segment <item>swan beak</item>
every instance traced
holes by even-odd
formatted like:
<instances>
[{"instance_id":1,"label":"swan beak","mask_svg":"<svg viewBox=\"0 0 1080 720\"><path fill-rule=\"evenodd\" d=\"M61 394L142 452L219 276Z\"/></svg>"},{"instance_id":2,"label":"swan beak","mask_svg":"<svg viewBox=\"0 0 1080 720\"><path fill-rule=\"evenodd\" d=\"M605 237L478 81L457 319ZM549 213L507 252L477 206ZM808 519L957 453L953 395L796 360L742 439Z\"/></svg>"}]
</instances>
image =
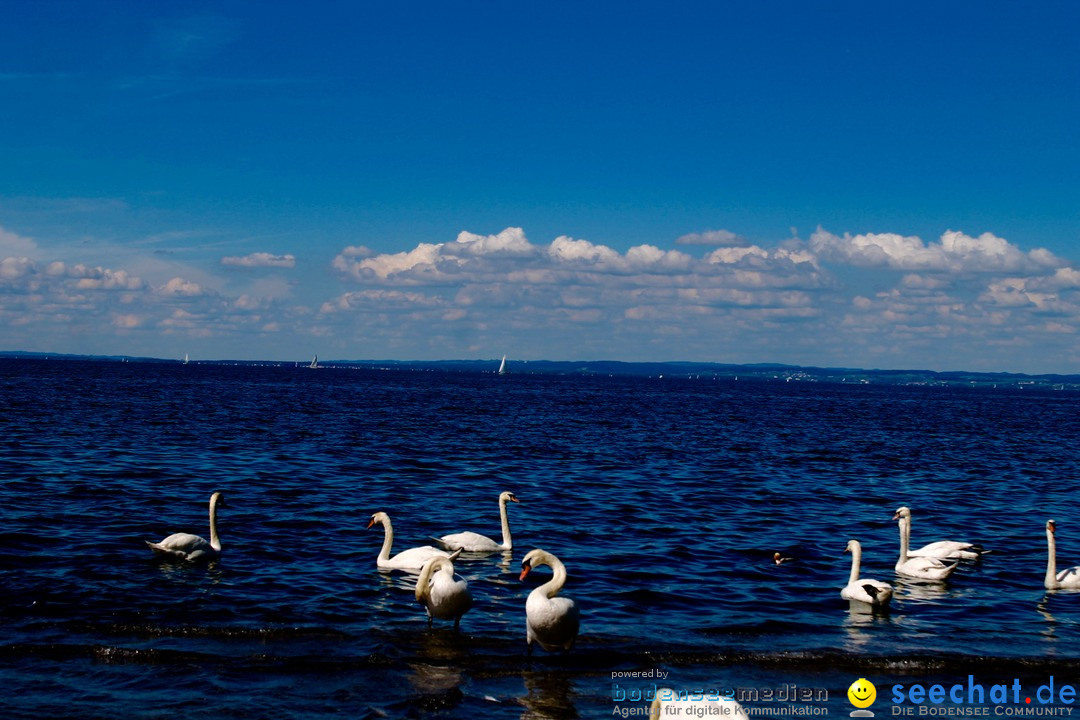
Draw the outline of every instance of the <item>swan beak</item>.
<instances>
[{"instance_id":1,"label":"swan beak","mask_svg":"<svg viewBox=\"0 0 1080 720\"><path fill-rule=\"evenodd\" d=\"M893 517L892 518L893 521L898 521L900 518L901 517L899 513L894 513Z\"/></svg>"},{"instance_id":2,"label":"swan beak","mask_svg":"<svg viewBox=\"0 0 1080 720\"><path fill-rule=\"evenodd\" d=\"M376 524L376 522L373 517L373 519L371 519L365 529L369 529Z\"/></svg>"},{"instance_id":3,"label":"swan beak","mask_svg":"<svg viewBox=\"0 0 1080 720\"><path fill-rule=\"evenodd\" d=\"M519 580L524 580L529 573L532 568L529 564L525 564L519 577Z\"/></svg>"},{"instance_id":4,"label":"swan beak","mask_svg":"<svg viewBox=\"0 0 1080 720\"><path fill-rule=\"evenodd\" d=\"M516 497L516 496L508 498L513 502L518 503L522 502Z\"/></svg>"}]
</instances>

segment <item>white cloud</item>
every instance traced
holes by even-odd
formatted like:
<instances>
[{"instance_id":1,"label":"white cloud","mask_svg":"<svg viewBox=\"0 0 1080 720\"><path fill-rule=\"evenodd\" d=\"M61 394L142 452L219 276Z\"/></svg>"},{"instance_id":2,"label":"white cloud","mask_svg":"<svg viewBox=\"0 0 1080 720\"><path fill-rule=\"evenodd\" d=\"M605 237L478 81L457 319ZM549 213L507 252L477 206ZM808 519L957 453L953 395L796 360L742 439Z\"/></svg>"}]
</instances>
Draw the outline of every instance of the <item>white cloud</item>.
<instances>
[{"instance_id":1,"label":"white cloud","mask_svg":"<svg viewBox=\"0 0 1080 720\"><path fill-rule=\"evenodd\" d=\"M194 297L203 295L207 292L198 284L179 277L174 277L156 290L160 295L171 296Z\"/></svg>"},{"instance_id":2,"label":"white cloud","mask_svg":"<svg viewBox=\"0 0 1080 720\"><path fill-rule=\"evenodd\" d=\"M236 273L225 267L293 267L294 256L253 253L222 259L218 254L182 264L151 255L144 247L89 243L38 255L35 242L7 233L0 242L29 252L0 254L0 323L11 329L7 342L26 345L48 336L61 345L73 329L119 344L167 336L174 353L177 338L206 338L208 348L230 342L234 356L274 357L282 349L318 343L320 357L336 348L345 356L422 357L468 357L513 349L520 356L564 358L708 359L726 362L780 361L819 364L908 366L929 352L971 369L1001 357L1000 348L1064 347L1080 329L1080 271L1045 250L1026 250L989 232L975 237L949 230L933 243L895 233L833 234L820 229L808 240L785 238L774 244L737 242L720 231L670 249L648 243L619 248L563 234L545 243L532 243L521 228L509 227L495 234L460 233L446 242L425 242L393 252L376 252L358 243L342 249L329 266L302 268L332 272L344 287L304 273ZM253 339L271 332L275 337L262 346ZM1002 361L994 369L1018 369Z\"/></svg>"},{"instance_id":3,"label":"white cloud","mask_svg":"<svg viewBox=\"0 0 1080 720\"><path fill-rule=\"evenodd\" d=\"M32 239L20 236L13 232L7 231L0 227L0 257L17 256L34 257L37 253L38 249L37 245Z\"/></svg>"},{"instance_id":4,"label":"white cloud","mask_svg":"<svg viewBox=\"0 0 1080 720\"><path fill-rule=\"evenodd\" d=\"M529 243L522 228L510 227L495 235L483 236L463 231L458 236L455 242L442 247L448 254L455 255L464 254L482 256L500 255L521 256L534 254L536 250L534 246Z\"/></svg>"},{"instance_id":5,"label":"white cloud","mask_svg":"<svg viewBox=\"0 0 1080 720\"><path fill-rule=\"evenodd\" d=\"M553 241L547 251L548 256L558 262L590 264L615 268L621 265L619 253L605 246L595 245L585 240L578 240L565 236L560 236Z\"/></svg>"},{"instance_id":6,"label":"white cloud","mask_svg":"<svg viewBox=\"0 0 1080 720\"><path fill-rule=\"evenodd\" d=\"M746 239L733 232L721 229L683 235L676 240L676 244L702 245L743 246L747 244Z\"/></svg>"},{"instance_id":7,"label":"white cloud","mask_svg":"<svg viewBox=\"0 0 1080 720\"><path fill-rule=\"evenodd\" d=\"M123 315L114 315L112 321L112 325L118 328L129 329L137 328L142 325L142 320L138 315L130 314L125 314Z\"/></svg>"},{"instance_id":8,"label":"white cloud","mask_svg":"<svg viewBox=\"0 0 1080 720\"><path fill-rule=\"evenodd\" d=\"M886 233L837 236L820 228L810 237L809 247L823 259L863 267L885 267L898 270L934 272L993 272L1038 271L1065 266L1064 262L1044 249L1038 249L1025 253L1007 241L990 233L984 233L976 238L951 230L944 233L938 243L925 244L919 237Z\"/></svg>"},{"instance_id":9,"label":"white cloud","mask_svg":"<svg viewBox=\"0 0 1080 720\"><path fill-rule=\"evenodd\" d=\"M7 257L0 261L0 280L6 280L10 282L17 279L24 278L34 271L34 263L26 257Z\"/></svg>"},{"instance_id":10,"label":"white cloud","mask_svg":"<svg viewBox=\"0 0 1080 720\"><path fill-rule=\"evenodd\" d=\"M294 256L290 254L284 255L275 255L263 252L257 252L245 256L239 257L234 256L222 258L221 265L230 266L252 268L262 267L285 268L294 268L296 263Z\"/></svg>"}]
</instances>

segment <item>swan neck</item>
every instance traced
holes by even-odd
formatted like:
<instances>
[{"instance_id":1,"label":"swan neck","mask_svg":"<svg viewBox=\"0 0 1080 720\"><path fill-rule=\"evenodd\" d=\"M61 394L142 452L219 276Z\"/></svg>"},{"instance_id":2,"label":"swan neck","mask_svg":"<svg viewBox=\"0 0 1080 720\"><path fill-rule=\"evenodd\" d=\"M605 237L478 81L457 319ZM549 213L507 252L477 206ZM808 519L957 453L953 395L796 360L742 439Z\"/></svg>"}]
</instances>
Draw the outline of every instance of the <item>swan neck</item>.
<instances>
[{"instance_id":1,"label":"swan neck","mask_svg":"<svg viewBox=\"0 0 1080 720\"><path fill-rule=\"evenodd\" d=\"M1058 586L1056 567L1056 545L1055 536L1052 531L1047 530L1047 538L1048 552L1047 569L1044 584L1046 588L1050 589Z\"/></svg>"},{"instance_id":2,"label":"swan neck","mask_svg":"<svg viewBox=\"0 0 1080 720\"><path fill-rule=\"evenodd\" d=\"M436 567L439 563L435 560L424 565L418 578L415 591L415 596L418 601L425 602L430 592L429 588L431 577Z\"/></svg>"},{"instance_id":3,"label":"swan neck","mask_svg":"<svg viewBox=\"0 0 1080 720\"><path fill-rule=\"evenodd\" d=\"M508 517L507 502L507 498L500 498L499 504L500 506L500 515L502 535L502 544L504 549L512 549L512 543Z\"/></svg>"},{"instance_id":4,"label":"swan neck","mask_svg":"<svg viewBox=\"0 0 1080 720\"><path fill-rule=\"evenodd\" d=\"M392 546L394 538L392 526L389 518L385 518L382 523L384 527L384 540L378 557L378 561L385 562L389 560Z\"/></svg>"},{"instance_id":5,"label":"swan neck","mask_svg":"<svg viewBox=\"0 0 1080 720\"><path fill-rule=\"evenodd\" d=\"M551 598L555 596L563 587L567 579L567 573L565 567L561 561L556 558L552 557L548 560L548 564L552 567L553 573L553 578L536 589L543 593L546 597Z\"/></svg>"},{"instance_id":6,"label":"swan neck","mask_svg":"<svg viewBox=\"0 0 1080 720\"><path fill-rule=\"evenodd\" d=\"M910 535L910 522L909 518L901 517L898 523L900 535L900 557L898 561L898 565L907 562L909 549Z\"/></svg>"},{"instance_id":7,"label":"swan neck","mask_svg":"<svg viewBox=\"0 0 1080 720\"><path fill-rule=\"evenodd\" d=\"M217 527L217 508L219 496L215 495L211 500L209 508L210 544L213 549L220 552L221 548L221 544Z\"/></svg>"},{"instance_id":8,"label":"swan neck","mask_svg":"<svg viewBox=\"0 0 1080 720\"><path fill-rule=\"evenodd\" d=\"M859 578L861 559L861 547L856 547L851 549L852 560L852 564L849 581L849 584L856 582Z\"/></svg>"}]
</instances>

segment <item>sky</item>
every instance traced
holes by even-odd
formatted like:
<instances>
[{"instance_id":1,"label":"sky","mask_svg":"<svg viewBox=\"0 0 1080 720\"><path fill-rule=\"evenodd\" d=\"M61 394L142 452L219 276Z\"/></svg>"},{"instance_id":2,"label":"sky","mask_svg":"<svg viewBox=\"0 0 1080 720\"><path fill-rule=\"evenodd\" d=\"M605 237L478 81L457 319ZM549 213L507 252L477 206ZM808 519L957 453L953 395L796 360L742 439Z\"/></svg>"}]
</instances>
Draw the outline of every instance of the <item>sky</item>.
<instances>
[{"instance_id":1,"label":"sky","mask_svg":"<svg viewBox=\"0 0 1080 720\"><path fill-rule=\"evenodd\" d=\"M245 360L367 359L674 360L871 368L1080 373L1080 4L1073 2L568 2L148 2L0 0L0 350Z\"/></svg>"}]
</instances>

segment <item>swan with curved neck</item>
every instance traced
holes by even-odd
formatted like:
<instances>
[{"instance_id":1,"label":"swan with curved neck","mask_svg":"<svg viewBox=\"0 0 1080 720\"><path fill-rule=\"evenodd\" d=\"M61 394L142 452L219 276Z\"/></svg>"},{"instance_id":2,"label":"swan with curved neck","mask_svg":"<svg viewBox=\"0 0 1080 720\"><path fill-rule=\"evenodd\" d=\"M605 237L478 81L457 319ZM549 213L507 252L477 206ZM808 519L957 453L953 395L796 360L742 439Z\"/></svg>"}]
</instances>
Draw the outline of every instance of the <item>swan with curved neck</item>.
<instances>
[{"instance_id":1,"label":"swan with curved neck","mask_svg":"<svg viewBox=\"0 0 1080 720\"><path fill-rule=\"evenodd\" d=\"M944 560L955 560L959 559L974 560L980 559L986 551L982 546L970 543L958 541L937 541L916 549L909 549L908 557L932 557ZM912 514L910 508L902 506L894 513L894 520L906 516L910 528Z\"/></svg>"},{"instance_id":2,"label":"swan with curved neck","mask_svg":"<svg viewBox=\"0 0 1080 720\"><path fill-rule=\"evenodd\" d=\"M940 559L931 557L911 557L909 552L910 532L910 510L907 514L900 512L907 509L901 507L893 517L898 523L900 535L900 554L895 567L897 574L913 578L933 580L946 580L957 567L959 560L955 560L950 565Z\"/></svg>"},{"instance_id":3,"label":"swan with curved neck","mask_svg":"<svg viewBox=\"0 0 1080 720\"><path fill-rule=\"evenodd\" d=\"M472 597L466 580L454 575L454 567L450 558L434 557L424 563L417 581L414 597L427 609L429 628L434 618L445 619L453 619L455 629L459 629L461 617L472 607Z\"/></svg>"},{"instance_id":4,"label":"swan with curved neck","mask_svg":"<svg viewBox=\"0 0 1080 720\"><path fill-rule=\"evenodd\" d=\"M377 567L381 570L401 570L419 572L426 561L434 557L449 557L448 553L431 546L423 546L411 548L403 551L392 557L390 555L394 538L393 528L389 516L384 512L375 512L366 528L370 529L377 524L383 524L385 533L384 541L377 559Z\"/></svg>"},{"instance_id":5,"label":"swan with curved neck","mask_svg":"<svg viewBox=\"0 0 1080 720\"><path fill-rule=\"evenodd\" d=\"M526 618L528 651L531 655L533 642L537 642L545 650L551 652L558 650L569 651L573 646L579 631L580 617L579 609L575 600L565 597L555 597L565 584L567 577L565 566L556 556L541 549L534 549L523 557L520 579L524 580L532 569L541 565L549 565L553 571L552 579L531 591L526 602Z\"/></svg>"},{"instance_id":6,"label":"swan with curved neck","mask_svg":"<svg viewBox=\"0 0 1080 720\"><path fill-rule=\"evenodd\" d=\"M1080 588L1080 567L1073 567L1057 572L1056 565L1056 522L1051 519L1046 522L1046 533L1048 548L1048 560L1044 586L1048 589L1073 589Z\"/></svg>"},{"instance_id":7,"label":"swan with curved neck","mask_svg":"<svg viewBox=\"0 0 1080 720\"><path fill-rule=\"evenodd\" d=\"M499 507L502 535L502 544L488 537L471 531L445 535L436 540L444 547L449 550L461 549L468 552L490 552L510 550L513 548L508 518L507 507L508 502L520 503L513 492L505 491L499 495Z\"/></svg>"},{"instance_id":8,"label":"swan with curved neck","mask_svg":"<svg viewBox=\"0 0 1080 720\"><path fill-rule=\"evenodd\" d=\"M219 557L222 549L217 527L217 510L220 505L224 505L223 494L219 491L213 493L209 502L210 542L200 536L188 533L175 533L156 543L145 541L149 548L159 555L173 559L190 561L206 559L213 559Z\"/></svg>"},{"instance_id":9,"label":"swan with curved neck","mask_svg":"<svg viewBox=\"0 0 1080 720\"><path fill-rule=\"evenodd\" d=\"M859 578L862 554L862 547L858 540L851 539L848 543L844 553L850 552L852 556L852 565L848 584L841 591L841 597L853 603L869 606L873 609L885 608L889 606L894 589L888 584L877 580Z\"/></svg>"}]
</instances>

